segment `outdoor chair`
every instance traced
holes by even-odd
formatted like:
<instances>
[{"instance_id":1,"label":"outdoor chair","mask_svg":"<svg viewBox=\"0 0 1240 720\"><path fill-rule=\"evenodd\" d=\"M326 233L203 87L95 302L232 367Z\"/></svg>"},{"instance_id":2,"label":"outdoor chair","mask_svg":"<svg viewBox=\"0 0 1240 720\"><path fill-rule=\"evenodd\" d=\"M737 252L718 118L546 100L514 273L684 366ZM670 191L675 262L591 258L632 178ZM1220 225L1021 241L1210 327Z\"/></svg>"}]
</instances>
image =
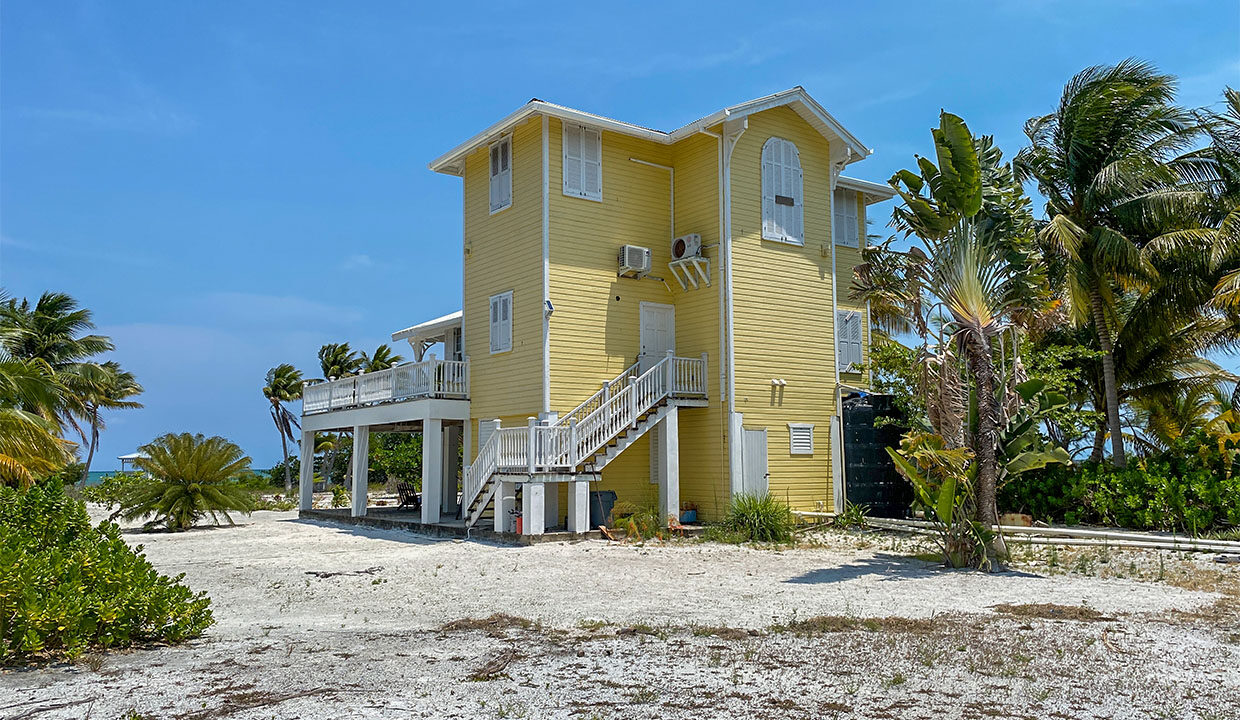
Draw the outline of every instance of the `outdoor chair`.
<instances>
[{"instance_id":1,"label":"outdoor chair","mask_svg":"<svg viewBox=\"0 0 1240 720\"><path fill-rule=\"evenodd\" d=\"M412 483L402 482L397 484L397 492L399 499L398 509L408 507L414 510L420 510L422 505L420 496Z\"/></svg>"}]
</instances>

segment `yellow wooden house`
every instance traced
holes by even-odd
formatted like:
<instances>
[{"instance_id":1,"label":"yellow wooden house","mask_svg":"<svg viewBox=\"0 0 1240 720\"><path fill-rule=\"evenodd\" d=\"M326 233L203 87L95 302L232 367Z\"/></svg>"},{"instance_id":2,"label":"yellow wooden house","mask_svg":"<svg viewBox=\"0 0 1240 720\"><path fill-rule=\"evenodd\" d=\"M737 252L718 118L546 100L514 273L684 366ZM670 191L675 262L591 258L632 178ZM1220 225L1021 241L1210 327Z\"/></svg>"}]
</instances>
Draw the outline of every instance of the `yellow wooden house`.
<instances>
[{"instance_id":1,"label":"yellow wooden house","mask_svg":"<svg viewBox=\"0 0 1240 720\"><path fill-rule=\"evenodd\" d=\"M518 513L524 533L587 529L593 493L613 491L618 499L671 516L691 502L704 520L717 519L737 493L770 493L798 510L831 511L843 504L840 411L842 394L868 386L865 367L870 339L868 311L848 298L849 281L865 242L866 206L892 197L890 187L845 176L843 171L872 152L800 87L723 109L668 133L534 99L433 161L430 170L463 178L463 311L394 333L414 347L415 362L385 390L363 401L362 378L349 379L352 395L329 382L307 389L304 421L310 429L372 429L420 422L433 463L424 462L423 522L491 523L496 530L513 531ZM411 402L423 406L411 415L389 410ZM464 468L454 466L456 444L463 445ZM442 342L443 360L422 354Z\"/></svg>"}]
</instances>

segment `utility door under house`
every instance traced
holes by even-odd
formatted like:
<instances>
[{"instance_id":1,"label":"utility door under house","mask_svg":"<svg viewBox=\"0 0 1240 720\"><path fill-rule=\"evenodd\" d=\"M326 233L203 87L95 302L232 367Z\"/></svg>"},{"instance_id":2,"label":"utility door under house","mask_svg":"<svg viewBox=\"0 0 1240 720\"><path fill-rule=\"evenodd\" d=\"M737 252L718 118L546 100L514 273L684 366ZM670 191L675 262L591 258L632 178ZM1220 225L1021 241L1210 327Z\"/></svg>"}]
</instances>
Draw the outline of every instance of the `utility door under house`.
<instances>
[{"instance_id":1,"label":"utility door under house","mask_svg":"<svg viewBox=\"0 0 1240 720\"><path fill-rule=\"evenodd\" d=\"M751 429L745 428L743 432L742 447L742 493L750 495L763 495L767 493L769 488L769 480L767 442L767 429Z\"/></svg>"}]
</instances>

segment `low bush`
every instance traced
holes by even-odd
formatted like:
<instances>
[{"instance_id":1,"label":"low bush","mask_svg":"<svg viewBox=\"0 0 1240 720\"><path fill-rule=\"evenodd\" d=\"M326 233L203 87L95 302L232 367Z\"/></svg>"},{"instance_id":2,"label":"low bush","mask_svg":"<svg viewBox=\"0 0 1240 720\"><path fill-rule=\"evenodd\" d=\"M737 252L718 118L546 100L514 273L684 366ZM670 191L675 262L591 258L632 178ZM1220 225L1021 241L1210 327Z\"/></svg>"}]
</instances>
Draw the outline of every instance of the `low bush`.
<instances>
[{"instance_id":1,"label":"low bush","mask_svg":"<svg viewBox=\"0 0 1240 720\"><path fill-rule=\"evenodd\" d=\"M733 498L729 508L728 514L723 523L724 528L750 541L783 543L791 541L796 521L789 506L767 494L762 495L740 494Z\"/></svg>"},{"instance_id":2,"label":"low bush","mask_svg":"<svg viewBox=\"0 0 1240 720\"><path fill-rule=\"evenodd\" d=\"M1180 531L1196 535L1218 530L1228 525L1240 525L1240 477L1217 451L1217 444L1208 442L1204 436L1191 435L1180 440L1169 450L1152 457L1135 459L1124 469L1091 463L1072 468L1055 467L1023 475L1005 487L1000 494L1000 508L1012 511L1024 511L1045 522L1061 521L1069 524L1092 523L1144 530Z\"/></svg>"},{"instance_id":3,"label":"low bush","mask_svg":"<svg viewBox=\"0 0 1240 720\"><path fill-rule=\"evenodd\" d=\"M332 496L331 503L331 507L336 508L348 507L351 501L349 493L343 485L337 484L331 487Z\"/></svg>"},{"instance_id":4,"label":"low bush","mask_svg":"<svg viewBox=\"0 0 1240 720\"><path fill-rule=\"evenodd\" d=\"M81 498L86 501L102 505L108 508L120 507L124 500L125 496L144 483L149 482L150 478L143 473L137 472L119 473L104 476L99 484L86 486L80 492Z\"/></svg>"},{"instance_id":5,"label":"low bush","mask_svg":"<svg viewBox=\"0 0 1240 720\"><path fill-rule=\"evenodd\" d=\"M107 521L93 528L83 503L66 496L59 482L43 482L23 491L0 487L0 664L11 665L39 659L74 658L89 648L115 648L141 642L177 642L198 636L213 623L209 600L204 593L195 594L181 582L184 576L169 577L158 573L140 551L125 544L116 525Z\"/></svg>"}]
</instances>

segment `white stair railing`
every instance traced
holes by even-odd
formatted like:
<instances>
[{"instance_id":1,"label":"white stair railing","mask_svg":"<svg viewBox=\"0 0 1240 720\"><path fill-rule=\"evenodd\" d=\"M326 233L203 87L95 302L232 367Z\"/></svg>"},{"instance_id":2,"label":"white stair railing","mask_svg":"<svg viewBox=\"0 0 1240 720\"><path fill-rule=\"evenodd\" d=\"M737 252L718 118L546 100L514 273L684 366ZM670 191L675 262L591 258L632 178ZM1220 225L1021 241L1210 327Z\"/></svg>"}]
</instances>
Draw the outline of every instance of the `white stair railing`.
<instances>
[{"instance_id":1,"label":"white stair railing","mask_svg":"<svg viewBox=\"0 0 1240 720\"><path fill-rule=\"evenodd\" d=\"M638 424L641 417L669 397L706 397L707 363L705 353L699 358L676 357L670 354L643 373L637 374L635 364L577 408L548 425L539 425L532 417L526 427L496 427L480 450L473 464L466 468L463 486L463 505L469 511L492 475L501 471L513 473L571 472L602 450L616 437Z\"/></svg>"}]
</instances>

